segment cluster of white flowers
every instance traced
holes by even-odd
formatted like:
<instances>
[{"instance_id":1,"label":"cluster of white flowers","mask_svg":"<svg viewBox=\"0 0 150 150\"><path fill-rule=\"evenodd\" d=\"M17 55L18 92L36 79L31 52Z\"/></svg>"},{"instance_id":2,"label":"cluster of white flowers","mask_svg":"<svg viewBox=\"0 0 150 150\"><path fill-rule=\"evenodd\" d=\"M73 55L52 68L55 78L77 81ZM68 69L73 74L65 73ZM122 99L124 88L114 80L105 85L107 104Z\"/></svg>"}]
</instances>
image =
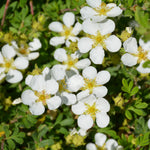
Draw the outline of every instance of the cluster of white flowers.
<instances>
[{"instance_id":1,"label":"cluster of white flowers","mask_svg":"<svg viewBox=\"0 0 150 150\"><path fill-rule=\"evenodd\" d=\"M39 56L39 52L33 52L41 48L41 44L39 40L40 39L35 38L34 37L33 42L31 42L27 45L21 45L19 48L18 46L16 42L17 41L13 41L12 40L11 45L7 44L2 47L2 52L0 52L0 82L2 82L6 77L6 81L10 83L15 83L20 82L23 78L23 74L22 76L21 70L23 70L27 68L29 64L29 60L31 60L35 59Z\"/></svg>"}]
</instances>

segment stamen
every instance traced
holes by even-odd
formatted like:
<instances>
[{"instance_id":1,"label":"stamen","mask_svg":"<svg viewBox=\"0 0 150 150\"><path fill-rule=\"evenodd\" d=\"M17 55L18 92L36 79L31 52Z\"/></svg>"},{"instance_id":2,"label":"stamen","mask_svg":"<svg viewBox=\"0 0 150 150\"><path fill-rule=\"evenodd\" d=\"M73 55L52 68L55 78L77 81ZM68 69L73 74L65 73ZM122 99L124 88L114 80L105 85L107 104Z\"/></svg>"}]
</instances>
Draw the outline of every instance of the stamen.
<instances>
[{"instance_id":1,"label":"stamen","mask_svg":"<svg viewBox=\"0 0 150 150\"><path fill-rule=\"evenodd\" d=\"M64 29L61 33L60 32L61 36L65 36L66 40L69 36L74 36L74 34L72 32L73 28L71 27L69 27L63 26L63 30Z\"/></svg>"}]
</instances>

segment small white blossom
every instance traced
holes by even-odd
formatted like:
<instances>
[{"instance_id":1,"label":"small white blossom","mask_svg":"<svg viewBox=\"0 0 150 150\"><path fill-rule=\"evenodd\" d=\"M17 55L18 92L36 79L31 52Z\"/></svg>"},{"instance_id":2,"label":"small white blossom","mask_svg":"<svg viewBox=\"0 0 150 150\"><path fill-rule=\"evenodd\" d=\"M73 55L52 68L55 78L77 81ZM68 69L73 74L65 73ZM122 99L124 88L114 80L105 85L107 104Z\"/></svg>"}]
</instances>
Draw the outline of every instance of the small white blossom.
<instances>
[{"instance_id":1,"label":"small white blossom","mask_svg":"<svg viewBox=\"0 0 150 150\"><path fill-rule=\"evenodd\" d=\"M79 40L78 45L79 51L82 53L86 53L90 51L90 58L94 64L102 64L105 54L104 49L106 49L111 52L117 52L121 47L121 43L120 39L116 36L110 34L114 31L115 27L115 23L111 20L109 19L107 19L100 23L94 23L89 19L87 19L83 22L82 27L84 32L87 33L87 37L84 37Z\"/></svg>"},{"instance_id":2,"label":"small white blossom","mask_svg":"<svg viewBox=\"0 0 150 150\"><path fill-rule=\"evenodd\" d=\"M138 48L137 40L135 38L131 37L127 39L123 44L124 48L126 52L121 58L122 61L124 65L131 67L137 64L139 64L138 68L137 66L137 71L139 71L141 73L150 73L150 68L145 68L143 67L143 63L148 60L150 60L150 41L149 41L145 43L141 38L139 41L139 45L140 45Z\"/></svg>"},{"instance_id":3,"label":"small white blossom","mask_svg":"<svg viewBox=\"0 0 150 150\"><path fill-rule=\"evenodd\" d=\"M67 39L67 42L70 38L73 39L75 38L75 40L77 35L78 35L82 28L81 24L78 22L73 26L75 27L72 27L75 22L75 15L71 12L66 12L63 17L63 21L64 25L61 23L57 21L53 22L49 24L49 29L55 32L61 33L60 34L60 36L56 37L52 37L50 40L50 45L56 46L60 44L64 44L66 41Z\"/></svg>"},{"instance_id":4,"label":"small white blossom","mask_svg":"<svg viewBox=\"0 0 150 150\"><path fill-rule=\"evenodd\" d=\"M91 95L80 101L76 104L72 105L72 108L71 108L74 114L79 115L78 119L77 120L78 126L82 129L86 130L90 129L93 125L95 120L96 120L97 125L102 128L106 127L109 123L110 119L107 113L110 109L110 105L106 99L102 98L97 98L93 95Z\"/></svg>"},{"instance_id":5,"label":"small white blossom","mask_svg":"<svg viewBox=\"0 0 150 150\"><path fill-rule=\"evenodd\" d=\"M92 19L92 21L96 22L100 22L107 18L108 17L114 17L119 16L122 12L122 11L118 6L117 7L115 3L112 3L106 4L100 0L86 0L86 1L89 6L85 6L81 8L80 13L81 13L82 19L86 19L88 18Z\"/></svg>"}]
</instances>

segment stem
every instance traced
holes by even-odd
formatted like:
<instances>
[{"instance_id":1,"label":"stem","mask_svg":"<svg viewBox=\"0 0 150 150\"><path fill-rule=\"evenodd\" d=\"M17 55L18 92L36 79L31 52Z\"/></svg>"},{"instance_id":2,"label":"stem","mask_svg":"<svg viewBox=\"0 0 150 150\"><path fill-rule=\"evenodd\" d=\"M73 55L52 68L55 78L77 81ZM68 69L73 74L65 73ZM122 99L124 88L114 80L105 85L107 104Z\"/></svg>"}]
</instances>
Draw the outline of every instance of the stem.
<instances>
[{"instance_id":1,"label":"stem","mask_svg":"<svg viewBox=\"0 0 150 150\"><path fill-rule=\"evenodd\" d=\"M1 31L4 24L5 19L7 10L9 5L10 0L7 0L5 6L5 8L3 16L1 23L1 26L0 31Z\"/></svg>"},{"instance_id":2,"label":"stem","mask_svg":"<svg viewBox=\"0 0 150 150\"><path fill-rule=\"evenodd\" d=\"M72 9L67 8L65 9L60 10L61 13L63 13L67 11L77 11L77 9L76 8Z\"/></svg>"},{"instance_id":3,"label":"stem","mask_svg":"<svg viewBox=\"0 0 150 150\"><path fill-rule=\"evenodd\" d=\"M31 2L29 2L31 14L34 15L33 5L33 1L31 0L29 1Z\"/></svg>"}]
</instances>

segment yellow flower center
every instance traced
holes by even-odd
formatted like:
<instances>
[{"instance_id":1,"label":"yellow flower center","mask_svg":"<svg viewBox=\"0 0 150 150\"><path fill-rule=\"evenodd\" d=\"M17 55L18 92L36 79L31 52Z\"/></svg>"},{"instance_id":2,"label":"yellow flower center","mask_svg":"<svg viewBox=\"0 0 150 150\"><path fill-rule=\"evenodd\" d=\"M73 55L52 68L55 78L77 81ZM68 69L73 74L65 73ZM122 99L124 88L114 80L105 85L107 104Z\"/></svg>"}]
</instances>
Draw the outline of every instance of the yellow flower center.
<instances>
[{"instance_id":1,"label":"yellow flower center","mask_svg":"<svg viewBox=\"0 0 150 150\"><path fill-rule=\"evenodd\" d=\"M107 15L107 11L108 13L112 8L107 7L106 3L102 2L100 6L100 7L95 8L95 10L99 15L103 15L106 16Z\"/></svg>"},{"instance_id":2,"label":"yellow flower center","mask_svg":"<svg viewBox=\"0 0 150 150\"><path fill-rule=\"evenodd\" d=\"M18 49L19 53L21 53L23 55L28 55L30 53L29 49L24 48L20 48Z\"/></svg>"},{"instance_id":3,"label":"yellow flower center","mask_svg":"<svg viewBox=\"0 0 150 150\"><path fill-rule=\"evenodd\" d=\"M64 65L67 65L67 68L68 70L73 67L74 68L76 68L75 64L79 61L78 60L77 58L73 59L69 54L68 57L68 58L66 62L63 62Z\"/></svg>"},{"instance_id":4,"label":"yellow flower center","mask_svg":"<svg viewBox=\"0 0 150 150\"><path fill-rule=\"evenodd\" d=\"M93 105L85 104L87 109L85 112L85 114L87 114L91 115L91 116L93 119L94 121L96 117L96 113L100 111L96 108L96 102L94 102Z\"/></svg>"},{"instance_id":5,"label":"yellow flower center","mask_svg":"<svg viewBox=\"0 0 150 150\"><path fill-rule=\"evenodd\" d=\"M50 98L51 97L50 94L46 94L45 90L44 90L40 92L35 91L34 94L39 98L35 101L37 102L41 102L40 101L44 104L42 105L46 105L46 100Z\"/></svg>"},{"instance_id":6,"label":"yellow flower center","mask_svg":"<svg viewBox=\"0 0 150 150\"><path fill-rule=\"evenodd\" d=\"M73 32L72 34L72 29L74 28L71 27L63 26L63 30L64 29L61 33L60 32L61 36L65 36L65 37L67 40L69 36L74 36Z\"/></svg>"},{"instance_id":7,"label":"yellow flower center","mask_svg":"<svg viewBox=\"0 0 150 150\"><path fill-rule=\"evenodd\" d=\"M67 89L67 85L65 79L58 81L59 83L59 90L60 94L62 92L69 92Z\"/></svg>"},{"instance_id":8,"label":"yellow flower center","mask_svg":"<svg viewBox=\"0 0 150 150\"><path fill-rule=\"evenodd\" d=\"M73 42L69 41L71 42L68 48L68 51L71 55L71 53L75 53L78 49L78 42L76 41L77 42Z\"/></svg>"},{"instance_id":9,"label":"yellow flower center","mask_svg":"<svg viewBox=\"0 0 150 150\"><path fill-rule=\"evenodd\" d=\"M97 150L107 150L105 146L106 144L105 142L102 147L97 146Z\"/></svg>"},{"instance_id":10,"label":"yellow flower center","mask_svg":"<svg viewBox=\"0 0 150 150\"><path fill-rule=\"evenodd\" d=\"M106 48L105 40L110 36L110 34L102 35L101 34L98 30L97 35L88 35L89 38L93 39L94 42L93 47L94 48L99 45L103 47L105 50Z\"/></svg>"}]
</instances>

